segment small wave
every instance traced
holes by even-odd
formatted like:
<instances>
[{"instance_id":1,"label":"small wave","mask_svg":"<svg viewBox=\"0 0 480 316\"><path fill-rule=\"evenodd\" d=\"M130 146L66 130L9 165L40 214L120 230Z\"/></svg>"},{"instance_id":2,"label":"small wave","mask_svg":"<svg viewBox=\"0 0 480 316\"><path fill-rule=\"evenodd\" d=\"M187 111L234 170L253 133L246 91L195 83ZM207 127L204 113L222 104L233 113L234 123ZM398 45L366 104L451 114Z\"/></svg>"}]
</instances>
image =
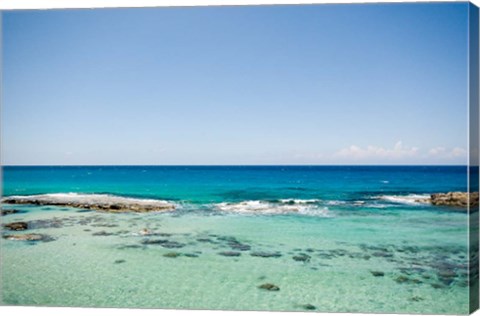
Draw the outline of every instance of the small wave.
<instances>
[{"instance_id":1,"label":"small wave","mask_svg":"<svg viewBox=\"0 0 480 316\"><path fill-rule=\"evenodd\" d=\"M290 204L313 204L321 202L321 200L315 199L281 199L279 200L281 203Z\"/></svg>"},{"instance_id":2,"label":"small wave","mask_svg":"<svg viewBox=\"0 0 480 316\"><path fill-rule=\"evenodd\" d=\"M331 200L326 203L326 204L330 206L335 206L348 204L347 203L346 201L336 200Z\"/></svg>"},{"instance_id":3,"label":"small wave","mask_svg":"<svg viewBox=\"0 0 480 316\"><path fill-rule=\"evenodd\" d=\"M254 200L238 202L234 203L228 202L219 203L214 206L221 211L234 213L255 214L284 214L295 213L299 214L320 216L329 217L331 215L327 207L322 208L317 205L313 204L315 202L305 202L309 200L300 200L303 202L292 204L287 198L277 203L265 201Z\"/></svg>"},{"instance_id":4,"label":"small wave","mask_svg":"<svg viewBox=\"0 0 480 316\"><path fill-rule=\"evenodd\" d=\"M430 197L430 195L409 194L410 195L384 195L377 197L378 199L392 203L397 204L418 205L423 205L428 204Z\"/></svg>"}]
</instances>

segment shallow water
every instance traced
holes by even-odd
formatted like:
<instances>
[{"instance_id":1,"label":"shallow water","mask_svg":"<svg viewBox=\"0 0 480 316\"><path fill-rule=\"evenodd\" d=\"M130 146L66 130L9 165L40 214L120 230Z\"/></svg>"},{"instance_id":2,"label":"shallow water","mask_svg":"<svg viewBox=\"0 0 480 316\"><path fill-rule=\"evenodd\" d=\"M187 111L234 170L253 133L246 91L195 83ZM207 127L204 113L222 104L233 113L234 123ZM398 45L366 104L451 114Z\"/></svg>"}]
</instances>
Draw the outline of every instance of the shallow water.
<instances>
[{"instance_id":1,"label":"shallow water","mask_svg":"<svg viewBox=\"0 0 480 316\"><path fill-rule=\"evenodd\" d=\"M3 223L26 221L33 228L23 232L3 231L3 235L10 234L37 233L51 236L55 240L31 242L1 239L3 304L20 305L172 308L288 311L297 310L313 310L325 312L374 312L397 313L463 314L468 312L467 245L467 214L460 211L434 207L410 201L411 194L426 194L414 180L412 189L407 182L391 187L382 196L377 187L365 186L363 193L347 184L345 190L331 193L290 196L276 192L262 198L249 197L214 199L205 197L195 200L199 192L192 192L190 199L176 198L177 210L172 212L113 214L50 206L4 205L3 209L18 209L26 212L2 216ZM25 182L23 187L28 194L49 193L49 189L39 190L42 182ZM6 193L23 189L18 180L10 182L6 176ZM258 287L269 282L278 287L279 291L269 291ZM203 191L210 191L218 182L207 186ZM401 198L383 199L385 194ZM91 193L105 193L109 190L97 190ZM422 183L430 176L418 177ZM156 193L159 199L169 195ZM38 188L34 193L31 188L32 183ZM256 186L263 186L265 182L256 182ZM437 190L432 182L430 190ZM353 198L339 198L347 195Z\"/></svg>"}]
</instances>

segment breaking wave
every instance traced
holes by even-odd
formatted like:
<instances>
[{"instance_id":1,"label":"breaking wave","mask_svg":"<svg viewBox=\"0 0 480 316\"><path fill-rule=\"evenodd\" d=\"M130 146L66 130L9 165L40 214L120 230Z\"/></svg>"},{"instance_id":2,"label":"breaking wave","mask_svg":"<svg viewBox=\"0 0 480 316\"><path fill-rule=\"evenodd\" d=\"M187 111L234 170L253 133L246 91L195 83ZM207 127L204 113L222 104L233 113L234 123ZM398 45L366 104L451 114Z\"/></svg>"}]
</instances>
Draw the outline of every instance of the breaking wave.
<instances>
[{"instance_id":1,"label":"breaking wave","mask_svg":"<svg viewBox=\"0 0 480 316\"><path fill-rule=\"evenodd\" d=\"M381 200L396 204L417 205L424 205L429 203L430 195L410 194L408 195L384 195L376 197L380 200Z\"/></svg>"},{"instance_id":2,"label":"breaking wave","mask_svg":"<svg viewBox=\"0 0 480 316\"><path fill-rule=\"evenodd\" d=\"M219 211L236 213L253 214L298 214L319 216L328 217L332 216L332 215L328 208L314 204L319 200L301 200L283 199L278 202L273 202L257 200L253 200L238 202L226 202L215 204L215 206Z\"/></svg>"}]
</instances>

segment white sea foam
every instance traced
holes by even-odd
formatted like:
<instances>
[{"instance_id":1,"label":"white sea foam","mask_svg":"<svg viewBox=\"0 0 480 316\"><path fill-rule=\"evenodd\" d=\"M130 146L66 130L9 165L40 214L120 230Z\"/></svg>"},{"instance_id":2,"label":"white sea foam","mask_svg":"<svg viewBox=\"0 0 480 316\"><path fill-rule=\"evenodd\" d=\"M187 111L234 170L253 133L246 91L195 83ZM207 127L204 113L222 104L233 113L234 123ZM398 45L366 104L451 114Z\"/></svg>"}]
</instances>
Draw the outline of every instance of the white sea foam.
<instances>
[{"instance_id":1,"label":"white sea foam","mask_svg":"<svg viewBox=\"0 0 480 316\"><path fill-rule=\"evenodd\" d=\"M296 204L312 204L320 202L320 200L316 199L281 199L279 200L281 203Z\"/></svg>"},{"instance_id":2,"label":"white sea foam","mask_svg":"<svg viewBox=\"0 0 480 316\"><path fill-rule=\"evenodd\" d=\"M331 216L328 208L324 207L322 208L314 204L316 200L299 200L301 202L293 203L288 199L284 199L279 201L281 203L276 203L265 201L253 200L231 203L227 202L219 203L214 206L221 211L234 213L255 214L285 214L294 213L307 215L326 216Z\"/></svg>"},{"instance_id":3,"label":"white sea foam","mask_svg":"<svg viewBox=\"0 0 480 316\"><path fill-rule=\"evenodd\" d=\"M347 203L347 202L339 200L330 200L332 201L328 201L326 204L331 206L344 205Z\"/></svg>"},{"instance_id":4,"label":"white sea foam","mask_svg":"<svg viewBox=\"0 0 480 316\"><path fill-rule=\"evenodd\" d=\"M410 195L384 195L377 197L378 199L392 203L398 204L417 205L421 205L428 204L430 197L430 195L409 194Z\"/></svg>"}]
</instances>

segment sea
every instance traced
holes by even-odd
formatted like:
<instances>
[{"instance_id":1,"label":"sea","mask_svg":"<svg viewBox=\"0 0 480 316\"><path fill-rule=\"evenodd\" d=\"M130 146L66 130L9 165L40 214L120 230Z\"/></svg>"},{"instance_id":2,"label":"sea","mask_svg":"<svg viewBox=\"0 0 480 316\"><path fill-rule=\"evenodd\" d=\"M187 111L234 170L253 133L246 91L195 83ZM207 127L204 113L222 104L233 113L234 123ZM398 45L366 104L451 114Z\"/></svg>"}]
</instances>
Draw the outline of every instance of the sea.
<instances>
[{"instance_id":1,"label":"sea","mask_svg":"<svg viewBox=\"0 0 480 316\"><path fill-rule=\"evenodd\" d=\"M2 216L2 223L27 222L30 229L23 231L2 230L2 236L31 233L49 237L40 241L22 241L1 238L1 288L2 304L9 305L234 310L388 313L466 314L469 310L468 250L468 217L466 209L434 206L423 201L435 192L467 191L467 166L35 166L5 166L3 170L3 197L39 195L92 197L109 199L113 196L167 201L175 206L175 211L113 213L53 205L2 205L2 211L17 209L17 213Z\"/></svg>"}]
</instances>

